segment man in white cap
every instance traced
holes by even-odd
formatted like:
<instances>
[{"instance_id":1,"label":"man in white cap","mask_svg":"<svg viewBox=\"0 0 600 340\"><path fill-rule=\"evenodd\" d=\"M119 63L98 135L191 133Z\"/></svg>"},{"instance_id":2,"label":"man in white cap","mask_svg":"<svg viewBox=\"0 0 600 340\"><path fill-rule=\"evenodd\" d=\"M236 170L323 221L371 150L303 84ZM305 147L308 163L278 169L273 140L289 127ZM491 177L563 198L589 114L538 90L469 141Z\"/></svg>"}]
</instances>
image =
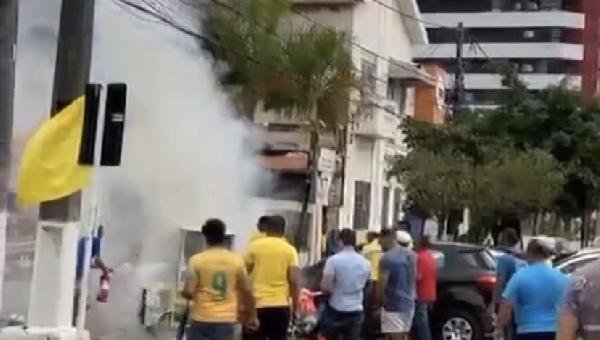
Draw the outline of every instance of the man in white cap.
<instances>
[{"instance_id":1,"label":"man in white cap","mask_svg":"<svg viewBox=\"0 0 600 340\"><path fill-rule=\"evenodd\" d=\"M407 231L403 230L399 230L397 231L396 232L396 238L399 245L404 248L411 249L413 248L413 241L411 236Z\"/></svg>"},{"instance_id":2,"label":"man in white cap","mask_svg":"<svg viewBox=\"0 0 600 340\"><path fill-rule=\"evenodd\" d=\"M383 308L381 316L381 331L392 340L407 340L413 322L416 293L416 255L408 247L412 240L411 236L400 232L396 233L391 230L382 230L380 241L385 253L381 259L379 277L376 293L377 300Z\"/></svg>"}]
</instances>

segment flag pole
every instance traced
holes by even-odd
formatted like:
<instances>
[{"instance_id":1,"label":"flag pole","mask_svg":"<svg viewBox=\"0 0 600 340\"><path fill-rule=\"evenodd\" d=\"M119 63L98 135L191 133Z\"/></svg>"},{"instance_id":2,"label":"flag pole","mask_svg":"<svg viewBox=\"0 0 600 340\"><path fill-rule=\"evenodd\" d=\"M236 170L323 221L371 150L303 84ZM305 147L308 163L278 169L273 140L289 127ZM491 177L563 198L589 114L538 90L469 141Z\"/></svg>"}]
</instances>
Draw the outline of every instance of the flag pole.
<instances>
[{"instance_id":1,"label":"flag pole","mask_svg":"<svg viewBox=\"0 0 600 340\"><path fill-rule=\"evenodd\" d=\"M89 218L87 226L84 224L82 229L85 236L84 241L84 253L80 292L77 303L78 305L78 314L76 315L75 326L78 334L83 334L86 317L87 299L89 290L90 272L91 256L94 236L99 219L99 202L100 180L100 168L103 138L103 133L105 114L106 93L98 84L99 98L99 103L98 112L96 120L96 129L94 132L94 148L92 168L92 180L89 193ZM92 104L86 101L90 106Z\"/></svg>"}]
</instances>

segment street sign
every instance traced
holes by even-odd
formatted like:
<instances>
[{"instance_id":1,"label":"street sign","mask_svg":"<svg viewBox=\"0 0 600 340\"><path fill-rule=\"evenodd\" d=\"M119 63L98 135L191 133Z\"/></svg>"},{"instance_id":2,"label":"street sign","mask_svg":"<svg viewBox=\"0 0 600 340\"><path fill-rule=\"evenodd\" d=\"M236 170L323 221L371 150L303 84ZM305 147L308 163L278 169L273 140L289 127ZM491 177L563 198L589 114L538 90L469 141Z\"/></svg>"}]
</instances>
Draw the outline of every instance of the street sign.
<instances>
[{"instance_id":1,"label":"street sign","mask_svg":"<svg viewBox=\"0 0 600 340\"><path fill-rule=\"evenodd\" d=\"M336 158L337 158L335 150L323 148L320 151L317 166L319 171L324 172L333 173L336 168Z\"/></svg>"}]
</instances>

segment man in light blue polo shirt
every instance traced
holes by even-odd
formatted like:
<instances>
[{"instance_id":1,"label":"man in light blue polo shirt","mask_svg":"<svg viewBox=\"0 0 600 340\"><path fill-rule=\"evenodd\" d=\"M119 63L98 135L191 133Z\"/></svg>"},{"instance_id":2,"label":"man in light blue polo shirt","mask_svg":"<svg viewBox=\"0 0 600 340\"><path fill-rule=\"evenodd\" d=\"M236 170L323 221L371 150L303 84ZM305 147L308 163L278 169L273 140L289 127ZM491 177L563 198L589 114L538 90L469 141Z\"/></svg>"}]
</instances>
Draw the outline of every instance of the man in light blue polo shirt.
<instances>
[{"instance_id":1,"label":"man in light blue polo shirt","mask_svg":"<svg viewBox=\"0 0 600 340\"><path fill-rule=\"evenodd\" d=\"M343 245L343 249L328 259L325 265L321 287L323 292L331 294L329 300L328 305L321 319L321 325L327 340L338 339L350 340L359 339L362 323L364 319L363 306L363 292L366 284L371 274L371 267L369 262L362 256L355 251L356 237L354 230L344 229L339 232L339 237Z\"/></svg>"},{"instance_id":2,"label":"man in light blue polo shirt","mask_svg":"<svg viewBox=\"0 0 600 340\"><path fill-rule=\"evenodd\" d=\"M557 325L559 312L564 299L568 284L567 276L549 265L547 261L551 254L551 250L543 241L535 239L528 244L527 255L530 265L517 271L509 281L502 295L502 301L496 327L500 330L507 325L511 317L511 312L514 308L517 328L517 340L554 340L556 336Z\"/></svg>"}]
</instances>

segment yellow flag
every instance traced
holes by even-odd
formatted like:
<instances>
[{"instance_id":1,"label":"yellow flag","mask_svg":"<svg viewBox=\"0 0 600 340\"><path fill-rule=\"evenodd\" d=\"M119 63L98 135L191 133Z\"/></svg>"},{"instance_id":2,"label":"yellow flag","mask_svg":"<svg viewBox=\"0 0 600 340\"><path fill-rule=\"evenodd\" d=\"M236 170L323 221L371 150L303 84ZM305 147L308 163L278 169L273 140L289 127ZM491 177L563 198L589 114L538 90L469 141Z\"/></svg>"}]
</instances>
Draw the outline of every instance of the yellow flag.
<instances>
[{"instance_id":1,"label":"yellow flag","mask_svg":"<svg viewBox=\"0 0 600 340\"><path fill-rule=\"evenodd\" d=\"M85 100L83 96L77 99L57 114L47 120L28 141L23 154L20 167L18 183L18 199L21 204L31 204L58 199L69 195L85 187L91 181L91 167L78 165L78 161L84 117Z\"/></svg>"}]
</instances>

